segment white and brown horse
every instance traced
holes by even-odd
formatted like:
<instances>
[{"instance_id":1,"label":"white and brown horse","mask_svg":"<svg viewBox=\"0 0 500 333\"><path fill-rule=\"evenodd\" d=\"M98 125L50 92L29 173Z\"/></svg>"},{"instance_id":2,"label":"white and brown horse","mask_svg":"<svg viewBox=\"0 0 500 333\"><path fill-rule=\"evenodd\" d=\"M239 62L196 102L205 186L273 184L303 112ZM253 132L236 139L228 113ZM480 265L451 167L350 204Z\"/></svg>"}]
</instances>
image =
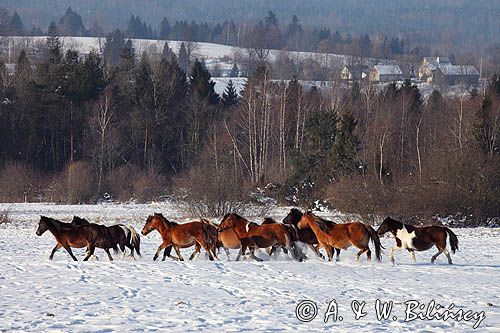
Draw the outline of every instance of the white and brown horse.
<instances>
[{"instance_id":1,"label":"white and brown horse","mask_svg":"<svg viewBox=\"0 0 500 333\"><path fill-rule=\"evenodd\" d=\"M452 261L449 252L446 248L446 239L448 234L451 250L454 254L458 247L458 240L456 235L449 228L440 226L417 227L400 222L389 217L384 219L377 231L378 235L382 235L388 232L392 233L396 241L396 245L392 247L389 256L394 264L394 251L406 249L410 254L414 261L416 262L414 251L424 251L429 249L435 245L438 249L440 251L434 255L431 260L432 264L438 256L443 252L447 257L448 263L452 265Z\"/></svg>"}]
</instances>

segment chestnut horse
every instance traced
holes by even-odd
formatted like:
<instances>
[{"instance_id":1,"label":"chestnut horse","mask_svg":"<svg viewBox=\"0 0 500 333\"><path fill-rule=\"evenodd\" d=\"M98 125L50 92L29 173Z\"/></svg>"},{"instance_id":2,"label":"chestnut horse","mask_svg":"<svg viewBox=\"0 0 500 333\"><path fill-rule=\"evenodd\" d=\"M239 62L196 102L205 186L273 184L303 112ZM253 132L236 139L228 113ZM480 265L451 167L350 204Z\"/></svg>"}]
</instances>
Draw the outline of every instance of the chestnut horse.
<instances>
[{"instance_id":1,"label":"chestnut horse","mask_svg":"<svg viewBox=\"0 0 500 333\"><path fill-rule=\"evenodd\" d=\"M212 226L205 222L196 221L183 224L179 224L174 222L169 221L162 214L156 213L149 216L142 230L142 234L146 235L153 230L157 230L160 234L163 241L158 248L152 260L157 259L161 251L171 245L172 245L176 252L179 260L184 260L180 253L180 248L195 245L195 250L188 260L192 260L196 254L200 251L200 245L206 252L212 262L217 255L214 250L217 239L217 230ZM167 255L165 251L164 258Z\"/></svg>"},{"instance_id":2,"label":"chestnut horse","mask_svg":"<svg viewBox=\"0 0 500 333\"><path fill-rule=\"evenodd\" d=\"M107 229L112 240L119 245L120 249L123 254L123 258L125 255L125 247L128 247L131 251L130 257L135 259L134 254L134 249L140 257L141 256L140 249L140 237L136 231L133 227L129 225L127 226L123 224L118 224L107 227ZM71 224L76 225L83 225L91 223L83 218L77 217L79 216L74 216Z\"/></svg>"},{"instance_id":3,"label":"chestnut horse","mask_svg":"<svg viewBox=\"0 0 500 333\"><path fill-rule=\"evenodd\" d=\"M276 246L284 247L292 254L295 260L295 251L291 248L292 237L286 226L282 224L275 223L260 225L250 222L244 218L235 213L227 214L221 223L219 231L224 232L229 230L233 230L237 236L241 244L240 250L236 259L237 262L249 247L250 251L250 255L254 260L261 261L263 260L255 256L254 252L256 248L266 248Z\"/></svg>"},{"instance_id":4,"label":"chestnut horse","mask_svg":"<svg viewBox=\"0 0 500 333\"><path fill-rule=\"evenodd\" d=\"M48 229L56 239L57 243L53 249L49 258L51 261L56 251L62 247L64 247L74 261L78 261L72 252L71 247L78 248L87 247L87 252L84 261L87 261L94 253L95 247L99 247L104 249L108 255L110 261L114 260L109 252L109 248L113 248L117 253L118 249L116 244L111 240L106 228L106 227L95 224L90 224L76 225L62 222L45 216L41 216L36 234L41 237Z\"/></svg>"},{"instance_id":5,"label":"chestnut horse","mask_svg":"<svg viewBox=\"0 0 500 333\"><path fill-rule=\"evenodd\" d=\"M390 231L396 239L396 245L392 247L389 255L393 264L394 264L394 251L406 249L410 254L414 261L416 262L414 251L424 251L429 249L434 245L438 248L438 252L431 259L432 264L442 252L446 255L449 264L453 264L449 253L446 247L446 243L447 233L449 236L450 246L453 253L458 249L458 238L449 228L440 226L417 227L405 224L389 217L386 217L376 232L380 235L382 235Z\"/></svg>"},{"instance_id":6,"label":"chestnut horse","mask_svg":"<svg viewBox=\"0 0 500 333\"><path fill-rule=\"evenodd\" d=\"M360 255L366 252L368 260L371 260L371 251L368 245L370 240L374 243L377 261L381 261L381 245L379 237L373 228L360 222L355 222L343 224L336 224L329 226L320 219L310 212L305 212L297 225L300 230L308 227L312 229L317 238L320 245L325 248L330 262L333 256L333 252L331 248L346 249L352 245L360 249L355 258L359 260Z\"/></svg>"},{"instance_id":7,"label":"chestnut horse","mask_svg":"<svg viewBox=\"0 0 500 333\"><path fill-rule=\"evenodd\" d=\"M317 238L311 228L300 229L296 226L302 217L303 213L298 209L292 208L289 213L282 221L285 224L292 226L296 232L297 238L293 241L299 241L305 244L321 259L326 259L321 253ZM335 222L320 218L329 228L335 224ZM340 249L335 249L336 253L336 261L340 260L339 259L340 253Z\"/></svg>"}]
</instances>

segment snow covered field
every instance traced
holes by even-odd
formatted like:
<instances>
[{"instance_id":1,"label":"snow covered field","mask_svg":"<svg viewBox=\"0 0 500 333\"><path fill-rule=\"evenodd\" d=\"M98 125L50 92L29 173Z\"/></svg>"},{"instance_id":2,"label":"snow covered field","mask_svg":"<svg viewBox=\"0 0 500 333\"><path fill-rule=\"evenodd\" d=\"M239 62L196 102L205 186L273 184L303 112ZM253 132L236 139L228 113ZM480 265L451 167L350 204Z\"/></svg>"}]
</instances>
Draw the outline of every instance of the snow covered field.
<instances>
[{"instance_id":1,"label":"snow covered field","mask_svg":"<svg viewBox=\"0 0 500 333\"><path fill-rule=\"evenodd\" d=\"M459 309L484 312L485 318L476 331L500 332L500 229L455 229L459 239L460 251L452 255L455 265L449 267L443 254L434 265L428 264L435 250L417 254L417 265L404 253L396 253L396 266L392 266L385 251L382 263L367 263L364 256L358 264L354 259L355 249L344 250L338 263L320 262L309 253L310 260L300 263L292 261L281 254L278 258L258 263L253 261L229 262L222 253L220 261L210 262L202 254L192 262L153 262L151 258L160 242L159 234L154 232L140 240L143 257L135 261L115 255L116 260L110 263L101 249L96 250L99 261L73 262L64 250L57 251L54 261L47 260L55 241L49 231L39 238L35 234L39 215L43 214L67 221L75 214L105 224L123 222L130 223L140 232L148 214L161 211L167 218L182 221L190 220L171 203L145 205L102 205L60 206L44 204L0 204L0 211L10 206L13 223L0 225L0 331L135 331L170 330L175 332L194 331L337 331L385 332L408 331L472 331L475 320L467 321L419 320L405 322L406 301L415 300L426 304L433 300L444 307L454 304L453 312ZM303 300L313 300L318 306L317 318L309 322L300 322L295 315L296 306ZM394 302L390 319L377 321L374 308L377 299ZM323 322L324 312L334 298L343 320ZM354 300L367 302L363 310L368 314L356 321L350 304ZM268 215L282 220L288 209L273 207ZM382 243L387 249L394 241L385 237ZM76 249L74 254L82 260L85 251ZM340 219L343 215L323 213L334 219ZM268 258L263 252L261 258Z\"/></svg>"}]
</instances>

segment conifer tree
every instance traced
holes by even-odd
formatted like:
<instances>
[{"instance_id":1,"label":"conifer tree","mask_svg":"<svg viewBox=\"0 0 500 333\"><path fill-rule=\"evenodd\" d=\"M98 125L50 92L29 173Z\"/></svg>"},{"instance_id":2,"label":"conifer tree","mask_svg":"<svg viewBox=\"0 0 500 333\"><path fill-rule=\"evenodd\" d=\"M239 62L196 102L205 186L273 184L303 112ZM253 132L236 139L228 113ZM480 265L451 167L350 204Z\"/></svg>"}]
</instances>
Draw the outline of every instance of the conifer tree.
<instances>
[{"instance_id":1,"label":"conifer tree","mask_svg":"<svg viewBox=\"0 0 500 333\"><path fill-rule=\"evenodd\" d=\"M238 94L232 80L229 80L224 92L223 91L222 99L223 105L227 108L231 107L237 104L238 102Z\"/></svg>"}]
</instances>

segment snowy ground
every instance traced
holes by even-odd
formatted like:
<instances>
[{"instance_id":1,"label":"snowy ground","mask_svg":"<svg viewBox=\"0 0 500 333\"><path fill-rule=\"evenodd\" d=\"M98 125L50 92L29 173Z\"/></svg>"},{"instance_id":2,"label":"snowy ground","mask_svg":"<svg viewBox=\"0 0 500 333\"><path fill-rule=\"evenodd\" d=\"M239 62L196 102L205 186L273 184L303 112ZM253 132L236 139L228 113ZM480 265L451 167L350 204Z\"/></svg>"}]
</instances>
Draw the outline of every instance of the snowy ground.
<instances>
[{"instance_id":1,"label":"snowy ground","mask_svg":"<svg viewBox=\"0 0 500 333\"><path fill-rule=\"evenodd\" d=\"M68 221L74 213L108 225L122 221L132 224L140 231L148 214L160 211L169 218L185 221L190 220L171 203L166 204L134 205L61 206L37 204L18 204L11 206L13 223L0 225L0 331L116 331L171 330L175 332L194 331L314 331L318 330L380 332L411 331L472 331L473 321L417 320L405 323L405 301L416 300L425 304L433 300L447 308L452 302L456 308L484 313L486 317L476 331L500 332L500 251L498 245L500 229L455 229L459 239L460 251L453 255L455 266L446 265L444 255L432 266L429 261L435 250L417 254L418 264L413 264L407 254L397 253L397 266L390 265L386 250L382 263L354 262L354 249L343 252L339 263L322 262L314 258L304 263L292 262L282 255L276 259L259 263L251 261L229 262L221 253L219 262L210 262L202 255L192 262L155 262L151 260L161 237L155 232L141 239L143 256L136 261L126 258L108 262L102 249L95 250L100 260L87 262L72 262L63 249L57 252L53 261L47 260L55 241L49 232L40 237L35 235L39 215L43 214ZM312 300L318 305L318 316L310 322L300 322L295 315L296 305L303 300ZM377 321L374 306L376 299L394 302L390 320ZM323 318L329 302L335 298L342 321L324 323ZM351 305L352 300L366 301L365 317L355 321ZM284 217L286 209L272 208L268 214L279 219ZM384 237L383 244L388 248L394 241ZM83 250L75 250L76 256L83 260ZM324 213L336 220L343 216ZM11 205L0 204L0 211ZM261 252L260 257L269 258Z\"/></svg>"}]
</instances>

